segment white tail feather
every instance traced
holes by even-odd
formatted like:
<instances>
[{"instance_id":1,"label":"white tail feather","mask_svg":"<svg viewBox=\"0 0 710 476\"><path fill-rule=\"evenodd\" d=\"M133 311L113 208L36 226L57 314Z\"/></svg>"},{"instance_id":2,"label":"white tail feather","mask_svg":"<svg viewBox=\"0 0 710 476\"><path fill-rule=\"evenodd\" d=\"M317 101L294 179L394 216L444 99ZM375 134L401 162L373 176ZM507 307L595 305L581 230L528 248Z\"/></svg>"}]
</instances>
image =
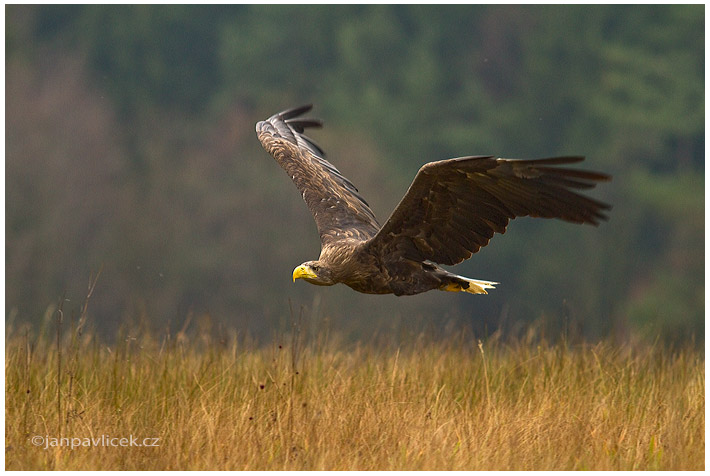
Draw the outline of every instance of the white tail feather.
<instances>
[{"instance_id":1,"label":"white tail feather","mask_svg":"<svg viewBox=\"0 0 710 476\"><path fill-rule=\"evenodd\" d=\"M461 278L469 283L469 288L462 291L473 294L487 294L486 289L494 289L498 282L494 282L481 280L477 280L468 278Z\"/></svg>"}]
</instances>

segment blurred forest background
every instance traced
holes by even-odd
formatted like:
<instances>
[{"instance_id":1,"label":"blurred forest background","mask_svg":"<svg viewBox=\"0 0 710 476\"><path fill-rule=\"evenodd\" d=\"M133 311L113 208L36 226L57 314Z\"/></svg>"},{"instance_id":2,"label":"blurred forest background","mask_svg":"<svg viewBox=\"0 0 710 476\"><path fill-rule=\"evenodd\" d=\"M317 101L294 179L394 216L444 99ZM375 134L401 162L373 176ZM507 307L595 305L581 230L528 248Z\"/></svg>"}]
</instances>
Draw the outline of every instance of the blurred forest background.
<instances>
[{"instance_id":1,"label":"blurred forest background","mask_svg":"<svg viewBox=\"0 0 710 476\"><path fill-rule=\"evenodd\" d=\"M65 314L79 311L90 275L103 270L90 304L91 322L103 336L112 337L125 321L175 333L189 322L219 332L234 330L263 340L303 308L313 321L359 339L419 330L434 334L467 325L480 335L498 330L511 335L535 326L547 332L589 338L641 338L671 343L704 342L704 6L176 6L43 6L6 6L6 323L28 322L39 326L66 292ZM276 112L311 101L326 127L311 134L338 168L356 184L383 223L423 163L463 155L491 154L520 159L578 153L587 157L584 167L615 176L590 194L613 205L610 221L597 228L543 220L519 219L470 260L455 268L462 275L501 282L487 297L434 292L412 297L360 295L342 285L326 289L290 281L294 266L318 256L319 242L313 221L293 184L257 142L254 123Z\"/></svg>"}]
</instances>

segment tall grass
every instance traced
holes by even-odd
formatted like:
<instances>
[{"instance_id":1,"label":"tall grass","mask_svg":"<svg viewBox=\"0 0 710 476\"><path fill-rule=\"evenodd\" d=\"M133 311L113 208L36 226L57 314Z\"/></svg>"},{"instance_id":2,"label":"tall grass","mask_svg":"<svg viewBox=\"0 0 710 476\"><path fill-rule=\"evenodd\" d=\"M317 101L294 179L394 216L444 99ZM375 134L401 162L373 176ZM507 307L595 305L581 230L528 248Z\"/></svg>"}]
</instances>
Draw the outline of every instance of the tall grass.
<instances>
[{"instance_id":1,"label":"tall grass","mask_svg":"<svg viewBox=\"0 0 710 476\"><path fill-rule=\"evenodd\" d=\"M157 338L147 333L124 333L113 346L99 343L94 334L66 324L64 334L13 332L6 341L6 469L111 469L364 470L593 469L597 470L704 469L704 356L693 350L673 352L659 348L619 348L607 343L580 346L556 345L529 339L510 344L493 339L481 343L464 333L441 342L422 336L398 345L341 344L336 336L319 335L309 340L299 328L268 346L257 346L232 338L222 341L202 335ZM57 447L63 436L84 445L87 439L134 438L137 442L158 446L111 446L99 443L70 448L71 440Z\"/></svg>"}]
</instances>

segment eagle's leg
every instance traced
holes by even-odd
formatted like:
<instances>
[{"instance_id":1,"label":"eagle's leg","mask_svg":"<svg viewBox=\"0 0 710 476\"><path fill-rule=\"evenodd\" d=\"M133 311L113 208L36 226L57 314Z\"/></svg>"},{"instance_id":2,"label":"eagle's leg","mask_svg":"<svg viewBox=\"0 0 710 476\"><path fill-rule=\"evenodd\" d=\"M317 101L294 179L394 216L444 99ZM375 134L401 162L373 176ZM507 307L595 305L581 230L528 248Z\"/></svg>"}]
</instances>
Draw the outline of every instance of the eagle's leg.
<instances>
[{"instance_id":1,"label":"eagle's leg","mask_svg":"<svg viewBox=\"0 0 710 476\"><path fill-rule=\"evenodd\" d=\"M464 292L472 294L487 294L486 289L491 289L495 288L495 285L500 283L471 279L456 275L452 275L451 280L442 284L439 288L440 290L450 292Z\"/></svg>"}]
</instances>

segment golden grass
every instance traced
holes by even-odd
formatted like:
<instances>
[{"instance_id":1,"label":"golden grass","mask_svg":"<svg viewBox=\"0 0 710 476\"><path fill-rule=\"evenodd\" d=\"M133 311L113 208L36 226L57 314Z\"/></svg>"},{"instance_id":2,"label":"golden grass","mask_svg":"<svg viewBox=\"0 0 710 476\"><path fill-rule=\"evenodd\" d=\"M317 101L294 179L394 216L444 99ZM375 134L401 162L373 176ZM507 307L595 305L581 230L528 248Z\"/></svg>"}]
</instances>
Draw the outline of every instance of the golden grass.
<instances>
[{"instance_id":1,"label":"golden grass","mask_svg":"<svg viewBox=\"0 0 710 476\"><path fill-rule=\"evenodd\" d=\"M506 344L493 340L481 344L463 335L444 343L421 337L394 347L367 345L339 346L336 339L316 339L305 345L297 335L266 347L214 342L201 339L156 339L149 336L123 337L117 346L100 345L92 335L63 335L59 353L54 339L12 335L6 342L6 469L103 470L147 469L324 470L552 470L575 469L614 470L704 469L704 356L692 350L677 352L651 348L633 350L605 344L572 346L526 343ZM75 445L103 437L105 442L112 438L158 439L156 447L84 446L34 446L32 437L77 438Z\"/></svg>"}]
</instances>

